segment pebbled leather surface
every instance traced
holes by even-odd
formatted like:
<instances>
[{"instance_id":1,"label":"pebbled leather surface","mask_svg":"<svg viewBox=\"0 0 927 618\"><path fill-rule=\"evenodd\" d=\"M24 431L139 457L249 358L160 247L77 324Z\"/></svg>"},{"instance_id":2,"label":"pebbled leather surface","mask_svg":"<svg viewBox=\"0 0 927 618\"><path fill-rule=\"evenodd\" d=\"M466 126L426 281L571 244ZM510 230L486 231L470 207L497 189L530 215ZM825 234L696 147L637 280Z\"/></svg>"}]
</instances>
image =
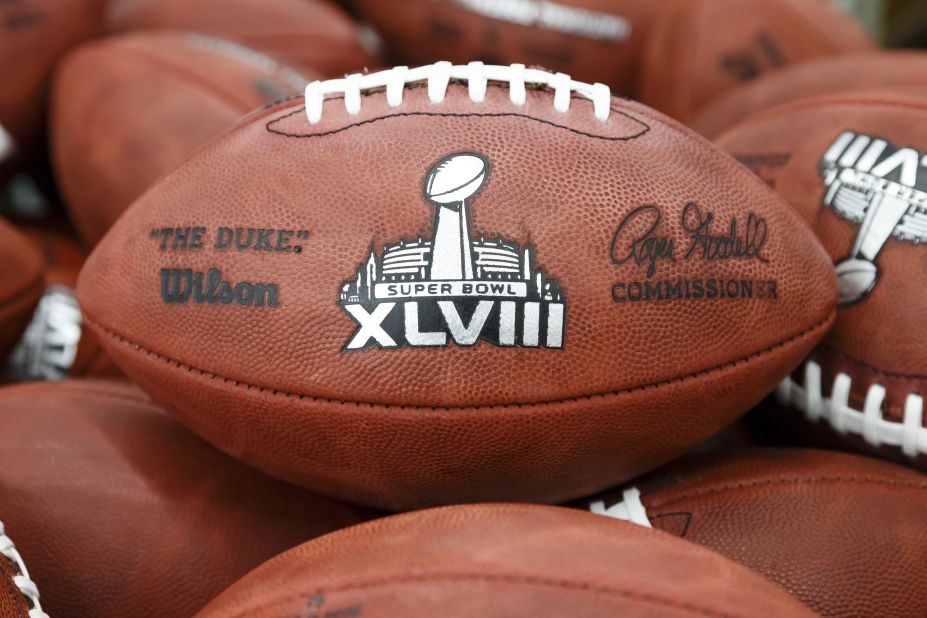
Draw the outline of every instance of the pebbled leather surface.
<instances>
[{"instance_id":1,"label":"pebbled leather surface","mask_svg":"<svg viewBox=\"0 0 927 618\"><path fill-rule=\"evenodd\" d=\"M687 457L632 484L641 490L641 498L653 527L679 536L730 557L774 581L825 617L905 617L927 615L927 584L922 574L927 566L927 532L922 524L927 507L927 476L889 463L852 455L815 450L754 448ZM582 501L581 508L602 499L607 509L621 500L621 489Z\"/></svg>"},{"instance_id":2,"label":"pebbled leather surface","mask_svg":"<svg viewBox=\"0 0 927 618\"><path fill-rule=\"evenodd\" d=\"M607 83L617 93L632 94L642 47L661 3L650 0L560 0L554 4L534 0L518 3L501 3L495 7L490 3L473 3L479 10L457 0L405 0L401 2L384 2L380 0L356 0L354 5L360 16L372 25L383 39L391 60L398 64L417 66L445 60L461 65L478 59L489 64L523 63L528 66L542 66L553 71L563 71L578 81ZM575 31L577 22L587 27L597 25L607 34L594 36ZM499 14L498 18L488 16L494 8Z\"/></svg>"},{"instance_id":3,"label":"pebbled leather surface","mask_svg":"<svg viewBox=\"0 0 927 618\"><path fill-rule=\"evenodd\" d=\"M823 205L827 188L818 169L823 155L842 132L850 131L884 139L896 148L909 147L927 154L927 103L922 98L887 92L841 94L798 102L759 113L718 139L719 146L753 165L755 171L789 201L812 224L821 241L835 263L849 256L861 226L838 215L832 208ZM810 357L822 365L822 380L826 397L837 373L844 372L852 378L851 405L860 410L871 384L882 384L887 390L882 416L895 422L902 420L904 401L909 393L927 393L927 339L924 335L921 316L927 309L922 284L925 254L922 246L890 236L875 259L879 277L871 293L855 304L840 307L835 327ZM796 379L802 380L801 372L796 372ZM923 167L917 173L923 178Z\"/></svg>"},{"instance_id":4,"label":"pebbled leather surface","mask_svg":"<svg viewBox=\"0 0 927 618\"><path fill-rule=\"evenodd\" d=\"M394 509L473 500L563 501L596 491L665 462L716 432L751 407L806 355L833 320L835 289L832 265L798 216L759 180L690 131L639 104L615 99L608 123L596 121L590 103L576 98L567 114L554 111L552 92L531 90L523 108L513 107L505 87L490 85L484 103L471 103L465 86L454 83L441 105L430 104L423 88L407 88L401 107L389 109L382 91L365 96L358 116L348 116L337 99L326 103L322 121L310 128L298 99L254 115L171 174L128 211L86 263L78 284L80 300L116 362L132 379L207 440L267 472L331 494ZM562 285L568 306L563 349L502 348L483 341L472 347L373 349L343 353L356 325L338 303L339 291L370 253L398 240L431 236L435 209L421 195L425 173L447 154L464 151L480 152L491 162L488 180L471 207L471 235L536 246L536 266ZM704 278L777 280L777 299L615 303L613 284L648 280L646 264L612 263L612 240L621 221L642 204L663 209L663 231L679 245L677 260L660 260L651 279ZM161 298L159 268L217 269L232 280L278 283L281 306L276 309L216 304L166 304ZM732 218L742 230L752 212L769 227L758 258L715 260L683 257L689 242L679 221L689 201L714 214L714 234L730 233ZM300 252L230 251L213 249L217 226L309 230ZM204 226L209 230L203 250L161 250L151 230L173 226Z\"/></svg>"},{"instance_id":5,"label":"pebbled leather surface","mask_svg":"<svg viewBox=\"0 0 927 618\"><path fill-rule=\"evenodd\" d=\"M48 79L55 61L70 47L99 31L103 0L8 0L0 4L0 64L3 68L3 86L0 90L0 124L26 147L44 119L44 98Z\"/></svg>"},{"instance_id":6,"label":"pebbled leather surface","mask_svg":"<svg viewBox=\"0 0 927 618\"><path fill-rule=\"evenodd\" d=\"M662 4L663 11L652 26L642 53L638 95L640 100L680 120L688 120L714 98L742 83L784 66L818 57L841 53L875 50L875 44L855 18L825 0L670 0Z\"/></svg>"},{"instance_id":7,"label":"pebbled leather surface","mask_svg":"<svg viewBox=\"0 0 927 618\"><path fill-rule=\"evenodd\" d=\"M705 136L713 139L744 121L752 115L783 104L810 97L864 90L921 87L927 86L927 55L919 51L881 51L868 53L839 55L802 63L771 73L720 96L698 113L691 121L691 126Z\"/></svg>"},{"instance_id":8,"label":"pebbled leather surface","mask_svg":"<svg viewBox=\"0 0 927 618\"><path fill-rule=\"evenodd\" d=\"M265 58L254 58L250 50L198 34L145 32L104 39L84 45L67 56L57 73L52 94L52 152L57 176L79 235L88 247L92 247L133 200L161 176L176 167L198 147L225 130L252 109L301 91L306 82L318 76Z\"/></svg>"},{"instance_id":9,"label":"pebbled leather surface","mask_svg":"<svg viewBox=\"0 0 927 618\"><path fill-rule=\"evenodd\" d=\"M28 613L32 606L31 601L20 591L13 578L19 575L18 565L13 561L0 554L0 618L28 618ZM27 569L29 568L28 560L24 560ZM15 546L15 539L12 540Z\"/></svg>"},{"instance_id":10,"label":"pebbled leather surface","mask_svg":"<svg viewBox=\"0 0 927 618\"><path fill-rule=\"evenodd\" d=\"M6 530L28 561L31 576L40 588L43 607L51 616L189 616L215 595L264 560L315 536L374 517L374 513L326 499L274 480L252 470L214 450L173 421L131 385L116 382L76 381L5 387L0 393L0 484Z\"/></svg>"},{"instance_id":11,"label":"pebbled leather surface","mask_svg":"<svg viewBox=\"0 0 927 618\"><path fill-rule=\"evenodd\" d=\"M165 30L201 32L231 39L317 72L324 77L339 77L346 73L358 72L379 62L363 48L358 29L342 8L326 0L195 0L112 0L107 11L107 25L110 31L143 30Z\"/></svg>"},{"instance_id":12,"label":"pebbled leather surface","mask_svg":"<svg viewBox=\"0 0 927 618\"><path fill-rule=\"evenodd\" d=\"M0 220L0 362L5 359L18 341L30 318L44 288L43 282L42 257L38 252L20 232L6 221Z\"/></svg>"},{"instance_id":13,"label":"pebbled leather surface","mask_svg":"<svg viewBox=\"0 0 927 618\"><path fill-rule=\"evenodd\" d=\"M632 616L814 616L813 612L770 583L718 555L663 533L562 508L525 505L471 505L422 511L386 518L332 534L287 552L253 571L197 614L199 618L247 616L276 616L315 612L319 615L408 616Z\"/></svg>"}]
</instances>

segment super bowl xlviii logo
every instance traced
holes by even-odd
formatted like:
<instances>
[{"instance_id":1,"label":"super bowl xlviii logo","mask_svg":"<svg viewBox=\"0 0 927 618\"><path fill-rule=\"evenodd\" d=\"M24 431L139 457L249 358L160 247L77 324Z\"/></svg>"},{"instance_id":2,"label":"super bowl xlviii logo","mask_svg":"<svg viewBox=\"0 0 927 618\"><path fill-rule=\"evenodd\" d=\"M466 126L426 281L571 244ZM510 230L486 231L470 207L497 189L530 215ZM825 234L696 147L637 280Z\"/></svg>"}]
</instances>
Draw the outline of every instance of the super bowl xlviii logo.
<instances>
[{"instance_id":1,"label":"super bowl xlviii logo","mask_svg":"<svg viewBox=\"0 0 927 618\"><path fill-rule=\"evenodd\" d=\"M927 242L927 169L927 157L912 148L894 146L880 138L846 131L839 135L824 155L820 165L821 174L828 188L823 202L839 215L859 225L859 230L848 256L836 265L840 303L844 305L855 303L865 298L876 286L879 273L876 258L890 237L916 244Z\"/></svg>"},{"instance_id":2,"label":"super bowl xlviii logo","mask_svg":"<svg viewBox=\"0 0 927 618\"><path fill-rule=\"evenodd\" d=\"M489 161L480 154L464 152L448 155L429 170L424 181L424 198L436 208L433 239L402 240L385 246L379 257L374 249L360 265L354 278L342 284L339 301L344 310L356 323L356 330L345 346L344 350L357 350L374 347L389 348L457 345L472 346L481 341L504 347L563 348L566 308L563 294L557 282L546 280L543 272L534 267L534 248L501 239L470 238L468 208L487 180Z\"/></svg>"}]
</instances>

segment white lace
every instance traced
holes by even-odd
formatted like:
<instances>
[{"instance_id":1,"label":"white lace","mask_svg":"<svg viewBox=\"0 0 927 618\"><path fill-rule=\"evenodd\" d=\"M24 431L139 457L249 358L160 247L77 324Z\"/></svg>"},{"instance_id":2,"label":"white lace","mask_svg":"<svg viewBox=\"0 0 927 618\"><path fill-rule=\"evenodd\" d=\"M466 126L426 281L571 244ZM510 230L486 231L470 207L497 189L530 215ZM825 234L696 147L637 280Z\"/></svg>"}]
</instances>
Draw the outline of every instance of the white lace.
<instances>
[{"instance_id":1,"label":"white lace","mask_svg":"<svg viewBox=\"0 0 927 618\"><path fill-rule=\"evenodd\" d=\"M12 156L14 149L14 143L10 134L0 124L0 162L4 161L7 158Z\"/></svg>"},{"instance_id":2,"label":"white lace","mask_svg":"<svg viewBox=\"0 0 927 618\"><path fill-rule=\"evenodd\" d=\"M887 420L882 417L882 407L887 390L880 384L870 384L861 410L854 410L849 404L851 377L843 372L836 376L829 398L823 396L820 365L811 360L805 363L803 386L788 377L778 386L776 393L780 403L801 409L810 421L826 420L839 434L851 433L860 435L870 444L877 447L884 445L900 447L905 455L913 458L927 453L927 430L923 426L923 400L921 396L913 393L906 395L902 423Z\"/></svg>"},{"instance_id":3,"label":"white lace","mask_svg":"<svg viewBox=\"0 0 927 618\"><path fill-rule=\"evenodd\" d=\"M606 508L604 501L596 501L591 503L589 507L590 512L614 518L619 520L626 521L649 528L652 528L644 506L640 498L640 491L635 487L626 488L622 493L622 501L610 507Z\"/></svg>"},{"instance_id":4,"label":"white lace","mask_svg":"<svg viewBox=\"0 0 927 618\"><path fill-rule=\"evenodd\" d=\"M305 106L309 124L320 122L325 98L334 95L344 95L344 106L349 115L356 115L361 111L361 91L385 87L388 105L394 109L401 104L405 85L416 82L427 82L427 93L432 104L440 104L444 99L450 79L467 81L470 101L477 103L484 101L488 81L508 83L510 101L517 106L524 105L526 98L526 84L544 85L554 89L554 109L563 114L569 110L572 92L592 101L595 117L604 123L608 120L611 102L611 94L608 86L600 83L590 84L574 81L565 73L551 73L543 70L526 68L522 63L509 66L485 65L481 62L472 62L467 65L454 65L446 61L411 69L404 66L370 74L354 74L338 79L311 82L305 88Z\"/></svg>"},{"instance_id":5,"label":"white lace","mask_svg":"<svg viewBox=\"0 0 927 618\"><path fill-rule=\"evenodd\" d=\"M5 533L4 525L0 521L0 553L12 562L18 570L18 574L13 577L14 583L22 593L30 602L32 606L28 613L29 618L48 618L48 615L42 611L39 599L39 592L37 586L30 578L26 567L19 553L16 549L12 541Z\"/></svg>"}]
</instances>

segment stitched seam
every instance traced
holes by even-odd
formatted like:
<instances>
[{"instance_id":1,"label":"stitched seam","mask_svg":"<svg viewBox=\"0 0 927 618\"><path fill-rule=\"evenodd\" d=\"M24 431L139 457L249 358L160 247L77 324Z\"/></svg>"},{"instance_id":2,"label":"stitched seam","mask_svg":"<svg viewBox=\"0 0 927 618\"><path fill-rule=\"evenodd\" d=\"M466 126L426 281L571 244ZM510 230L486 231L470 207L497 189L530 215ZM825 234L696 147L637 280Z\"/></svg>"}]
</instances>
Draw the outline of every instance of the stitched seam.
<instances>
[{"instance_id":1,"label":"stitched seam","mask_svg":"<svg viewBox=\"0 0 927 618\"><path fill-rule=\"evenodd\" d=\"M517 574L467 573L444 573L440 574L412 575L388 577L347 584L330 588L317 589L310 593L303 592L290 594L247 609L237 615L242 616L283 603L309 598L329 593L362 590L385 586L410 583L447 582L477 582L528 585L563 589L579 592L587 592L631 599L718 618L731 618L732 614L717 611L710 608L627 588L622 588L582 581L575 581Z\"/></svg>"},{"instance_id":2,"label":"stitched seam","mask_svg":"<svg viewBox=\"0 0 927 618\"><path fill-rule=\"evenodd\" d=\"M927 491L927 482L919 484L912 482L903 482L895 480L852 475L848 476L841 475L816 477L810 476L782 477L763 480L743 481L695 491L676 494L666 500L665 503L675 501L708 496L730 491L737 491L762 487L771 487L775 485L796 485L834 483L847 483L865 485L874 485L894 487L904 489ZM659 491L652 495L658 495Z\"/></svg>"},{"instance_id":3,"label":"stitched seam","mask_svg":"<svg viewBox=\"0 0 927 618\"><path fill-rule=\"evenodd\" d=\"M403 405L353 401L314 396L275 389L263 386L250 384L186 364L148 349L126 338L90 317L85 315L86 320L109 337L131 347L136 351L184 370L222 381L235 387L289 397L329 403L339 403L343 405L365 406L392 409L468 410L482 410L516 408L558 404L582 401L609 396L619 396L681 383L726 370L760 358L805 337L829 324L836 314L835 310L823 320L801 332L764 349L726 363L692 373L656 382L613 391L608 391L552 400L500 404L461 406Z\"/></svg>"},{"instance_id":4,"label":"stitched seam","mask_svg":"<svg viewBox=\"0 0 927 618\"><path fill-rule=\"evenodd\" d=\"M398 117L425 116L438 117L513 117L522 118L565 130L586 137L610 141L630 141L638 138L650 131L650 126L639 119L610 106L611 112L622 116L642 126L642 130L629 136L611 137L589 133L528 115L511 112L485 113L451 113L429 112L399 112L366 120L321 133L303 134L293 134L275 129L271 126L306 110L304 105L284 115L269 121L265 125L265 129L270 133L296 139L304 139L328 136L383 120ZM383 87L360 92L363 98L385 93ZM426 88L426 84L414 83L405 85L405 89L417 89ZM489 82L486 86L502 90L509 89L507 85ZM571 94L571 101L588 102L586 98ZM344 100L344 95L325 98L325 102ZM465 82L458 80L451 80L450 85L465 86ZM534 91L545 92L549 89L528 89Z\"/></svg>"},{"instance_id":5,"label":"stitched seam","mask_svg":"<svg viewBox=\"0 0 927 618\"><path fill-rule=\"evenodd\" d=\"M831 345L825 343L820 346L827 349L850 363L865 368L879 375L883 375L888 377L901 379L922 381L927 380L927 376L912 374L908 374L881 369L863 361L856 359L845 352Z\"/></svg>"},{"instance_id":6,"label":"stitched seam","mask_svg":"<svg viewBox=\"0 0 927 618\"><path fill-rule=\"evenodd\" d=\"M762 111L752 114L748 120L726 130L715 140L719 142L729 134L742 131L746 128L762 125L769 121L787 117L792 113L825 105L849 105L870 106L885 105L910 108L920 111L927 111L927 104L912 100L903 99L892 99L880 96L874 96L868 99L850 95L819 94L820 95L804 100L783 104L770 110ZM905 95L901 93L903 97L912 95Z\"/></svg>"}]
</instances>

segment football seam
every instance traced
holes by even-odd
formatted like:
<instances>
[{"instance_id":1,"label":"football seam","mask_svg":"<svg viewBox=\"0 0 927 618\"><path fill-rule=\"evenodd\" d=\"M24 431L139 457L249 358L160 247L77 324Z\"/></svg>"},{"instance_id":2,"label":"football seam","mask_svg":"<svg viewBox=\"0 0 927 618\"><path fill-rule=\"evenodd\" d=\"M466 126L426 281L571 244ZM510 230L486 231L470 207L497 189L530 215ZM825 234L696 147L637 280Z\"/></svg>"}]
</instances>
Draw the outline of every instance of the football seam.
<instances>
[{"instance_id":1,"label":"football seam","mask_svg":"<svg viewBox=\"0 0 927 618\"><path fill-rule=\"evenodd\" d=\"M820 94L807 99L782 103L772 108L759 111L751 114L741 122L724 130L715 140L720 143L728 135L756 125L761 125L767 122L789 116L793 113L828 105L847 105L870 106L886 105L909 108L922 112L927 111L927 104L913 99L914 95L900 93L898 98L891 98L884 92L880 90L877 94L869 98L865 98L853 93ZM883 86L887 90L891 90L891 86Z\"/></svg>"},{"instance_id":2,"label":"football seam","mask_svg":"<svg viewBox=\"0 0 927 618\"><path fill-rule=\"evenodd\" d=\"M629 141L640 138L650 130L649 126L642 122L612 108L612 112L623 115L644 127L640 132L631 135L614 137L593 134L528 115L511 112L479 113L401 112L384 116L380 116L324 132L309 134L294 134L275 129L271 125L297 114L304 113L306 107L301 107L285 115L267 122L266 129L269 133L295 139L304 139L325 137L373 123L394 118L422 116L433 117L455 117L459 118L476 117L496 118L503 117L521 118L567 131L585 137L608 141Z\"/></svg>"},{"instance_id":3,"label":"football seam","mask_svg":"<svg viewBox=\"0 0 927 618\"><path fill-rule=\"evenodd\" d=\"M914 381L922 381L927 380L927 376L915 374L908 374L881 369L864 361L857 359L845 352L832 345L823 343L819 346L824 348L839 356L848 363L856 365L869 370L877 374L892 378Z\"/></svg>"},{"instance_id":4,"label":"football seam","mask_svg":"<svg viewBox=\"0 0 927 618\"><path fill-rule=\"evenodd\" d=\"M697 379L713 373L724 372L741 364L751 362L808 336L814 332L830 326L836 317L836 309L822 320L802 331L761 350L746 355L728 362L691 373L663 380L612 391L605 391L549 400L498 404L454 406L408 405L357 401L309 395L248 383L193 366L155 352L125 337L89 316L85 316L86 321L110 338L150 357L191 373L195 373L213 380L217 379L236 388L240 388L305 400L362 407L408 410L429 409L433 411L485 410L557 405L565 403L583 401L599 398L621 396L651 389L656 389Z\"/></svg>"},{"instance_id":5,"label":"football seam","mask_svg":"<svg viewBox=\"0 0 927 618\"><path fill-rule=\"evenodd\" d=\"M305 113L305 106L301 106L288 113L267 122L265 128L270 133L286 137L299 139L328 136L346 130L393 117L415 116L462 117L498 117L513 116L532 120L571 132L582 136L609 141L628 141L640 138L651 130L650 125L631 115L614 107L609 107L610 112L622 116L644 128L638 132L627 136L611 137L593 134L527 115L513 112L485 113L449 113L427 112L401 112L373 118L321 133L301 134L292 134L274 129L271 125L285 120L297 114ZM360 92L363 98L385 93L385 89L378 88ZM403 88L410 90L427 88L427 84L407 83ZM509 86L489 81L487 88L495 88L501 90L508 90ZM569 100L584 103L590 102L585 98L572 93ZM449 85L466 86L466 83L460 80L451 80ZM326 98L325 102L343 100L344 95ZM546 90L528 89L537 92L546 92Z\"/></svg>"},{"instance_id":6,"label":"football seam","mask_svg":"<svg viewBox=\"0 0 927 618\"><path fill-rule=\"evenodd\" d=\"M718 611L705 606L660 596L648 591L630 588L622 588L585 581L575 581L514 573L483 573L461 572L415 575L401 575L345 584L328 588L319 588L309 592L292 593L240 611L235 616L243 616L284 603L311 598L333 592L358 591L381 587L411 583L447 582L454 583L462 581L524 585L553 588L619 597L690 612L696 614L721 618L731 618L733 614Z\"/></svg>"},{"instance_id":7,"label":"football seam","mask_svg":"<svg viewBox=\"0 0 927 618\"><path fill-rule=\"evenodd\" d=\"M698 498L720 493L738 491L778 485L792 485L834 483L840 483L889 486L904 490L927 491L927 481L918 484L912 481L901 481L894 479L878 478L870 476L852 475L835 475L833 476L802 476L773 478L764 480L743 481L674 495L665 499L660 508L670 508L670 504L675 501ZM657 499L655 494L651 494L651 499Z\"/></svg>"}]
</instances>

